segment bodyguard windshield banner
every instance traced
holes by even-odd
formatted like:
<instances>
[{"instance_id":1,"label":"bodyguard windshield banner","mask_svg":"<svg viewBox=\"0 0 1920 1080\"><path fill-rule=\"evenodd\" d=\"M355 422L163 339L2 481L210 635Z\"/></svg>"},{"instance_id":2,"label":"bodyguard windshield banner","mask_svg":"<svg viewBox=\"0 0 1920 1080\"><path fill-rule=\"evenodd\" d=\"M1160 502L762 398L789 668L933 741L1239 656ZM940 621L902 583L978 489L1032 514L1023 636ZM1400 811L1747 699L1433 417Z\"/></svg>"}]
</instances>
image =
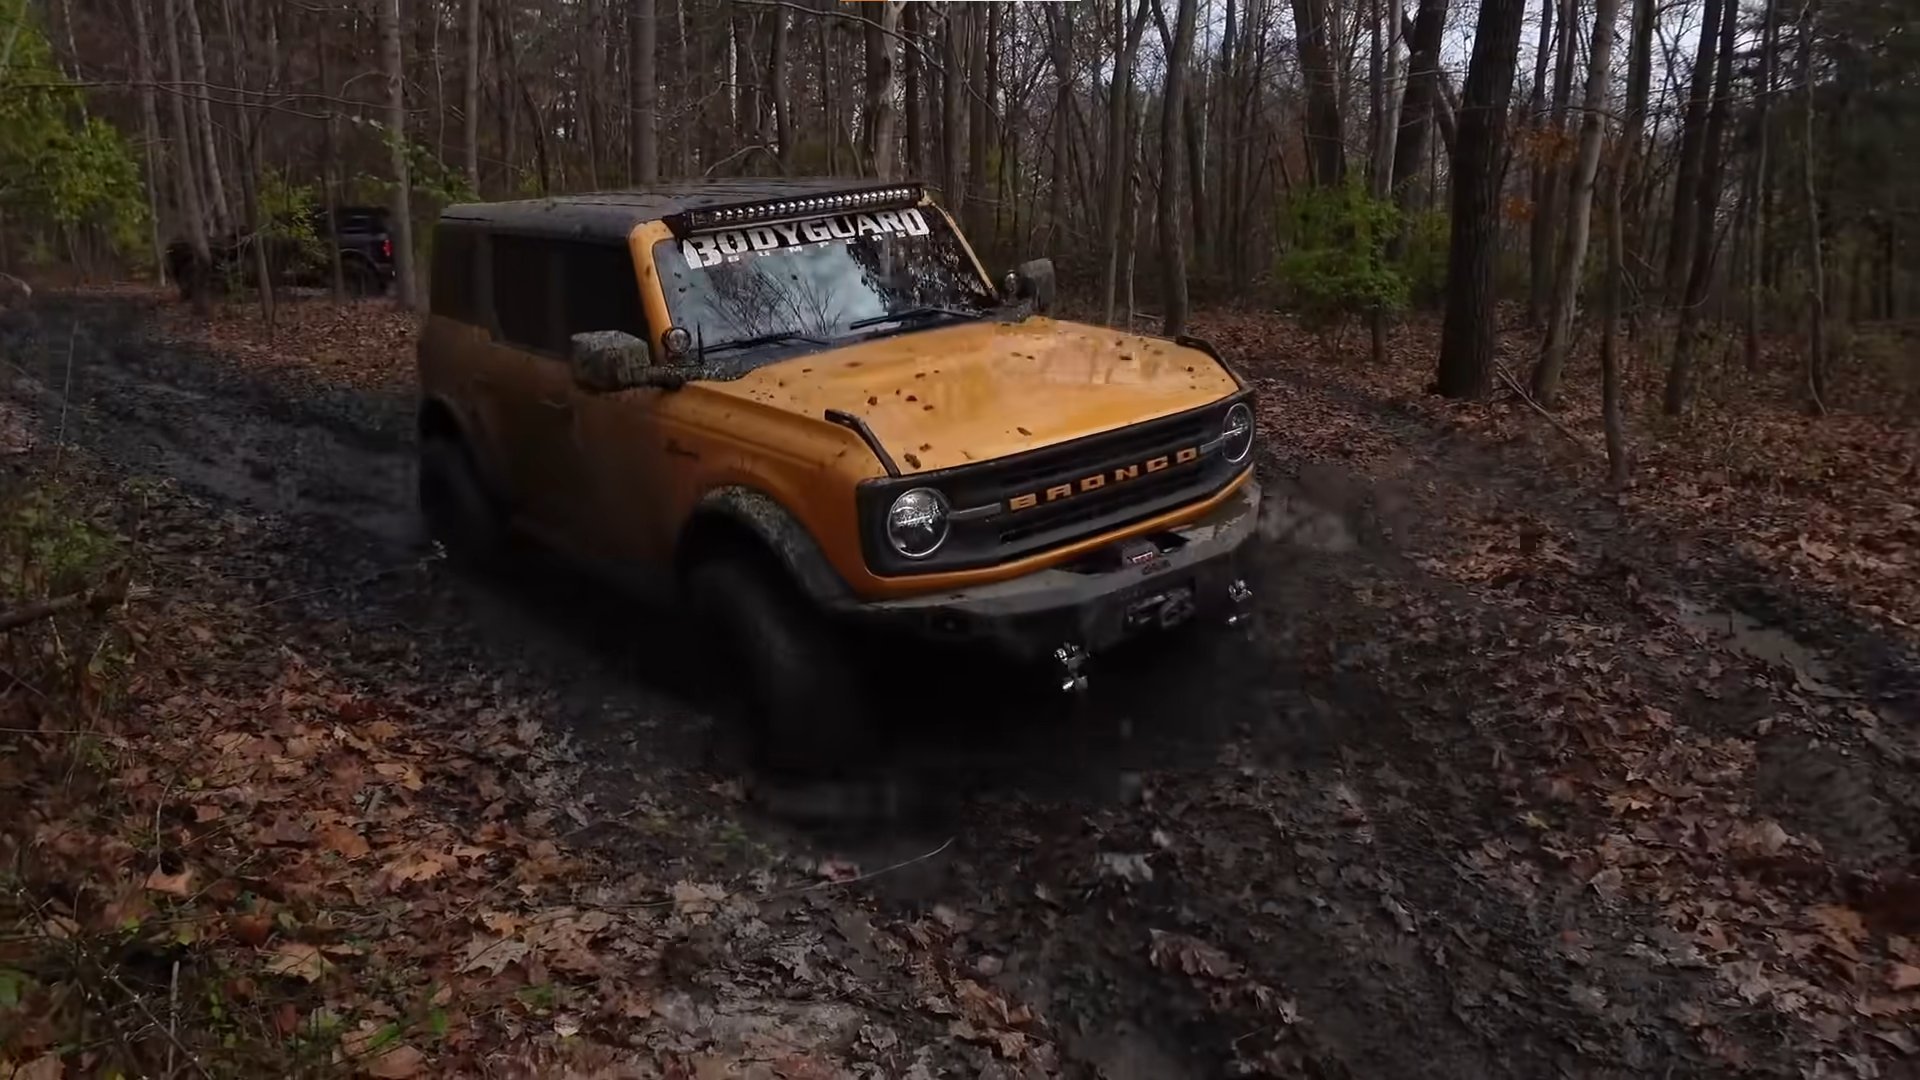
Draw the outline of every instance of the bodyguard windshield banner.
<instances>
[{"instance_id":1,"label":"bodyguard windshield banner","mask_svg":"<svg viewBox=\"0 0 1920 1080\"><path fill-rule=\"evenodd\" d=\"M845 243L867 235L925 237L932 229L919 207L906 209L851 213L725 229L689 236L681 242L682 254L689 268L707 268L748 255L760 255L808 246Z\"/></svg>"}]
</instances>

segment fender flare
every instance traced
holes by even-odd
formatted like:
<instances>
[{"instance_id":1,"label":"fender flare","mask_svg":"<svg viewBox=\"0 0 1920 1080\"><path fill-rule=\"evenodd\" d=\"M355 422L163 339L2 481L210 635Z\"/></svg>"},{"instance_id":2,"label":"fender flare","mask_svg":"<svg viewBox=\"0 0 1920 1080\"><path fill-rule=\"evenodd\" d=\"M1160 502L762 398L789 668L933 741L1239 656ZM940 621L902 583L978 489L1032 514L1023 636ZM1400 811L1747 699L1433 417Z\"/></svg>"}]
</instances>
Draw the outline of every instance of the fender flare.
<instances>
[{"instance_id":1,"label":"fender flare","mask_svg":"<svg viewBox=\"0 0 1920 1080\"><path fill-rule=\"evenodd\" d=\"M808 529L776 499L756 489L732 485L713 489L699 499L676 541L676 565L684 572L702 555L700 542L714 530L724 533L739 530L750 536L787 571L792 581L813 601L825 607L843 606L852 599L851 589L830 562Z\"/></svg>"}]
</instances>

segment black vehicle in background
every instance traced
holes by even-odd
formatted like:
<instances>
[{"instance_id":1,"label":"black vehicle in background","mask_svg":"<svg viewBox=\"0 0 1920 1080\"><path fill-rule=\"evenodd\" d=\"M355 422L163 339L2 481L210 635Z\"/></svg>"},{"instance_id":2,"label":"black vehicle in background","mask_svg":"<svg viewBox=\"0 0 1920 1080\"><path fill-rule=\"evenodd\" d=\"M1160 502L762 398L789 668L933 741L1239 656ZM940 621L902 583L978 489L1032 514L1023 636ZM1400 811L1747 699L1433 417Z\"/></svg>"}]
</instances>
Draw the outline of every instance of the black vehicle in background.
<instances>
[{"instance_id":1,"label":"black vehicle in background","mask_svg":"<svg viewBox=\"0 0 1920 1080\"><path fill-rule=\"evenodd\" d=\"M340 207L335 212L342 277L347 293L355 297L384 295L394 277L393 242L388 226L389 211L382 207ZM187 240L175 240L167 249L168 269L183 299L190 299L203 284L214 292L224 292L231 284L253 284L255 275L251 237L232 235L210 242L211 265L196 270L192 246ZM269 272L276 285L329 287L333 270L327 252L333 232L324 210L314 210L309 221L316 243L304 244L292 239L275 237L264 240Z\"/></svg>"}]
</instances>

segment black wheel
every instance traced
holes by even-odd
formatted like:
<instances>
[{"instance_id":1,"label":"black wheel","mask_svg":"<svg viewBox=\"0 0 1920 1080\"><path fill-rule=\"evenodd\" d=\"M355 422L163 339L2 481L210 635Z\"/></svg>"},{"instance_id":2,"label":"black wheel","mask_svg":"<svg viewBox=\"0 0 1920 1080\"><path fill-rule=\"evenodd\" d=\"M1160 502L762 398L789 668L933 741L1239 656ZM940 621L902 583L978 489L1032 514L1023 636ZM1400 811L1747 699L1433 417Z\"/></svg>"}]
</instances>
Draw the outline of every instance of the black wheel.
<instances>
[{"instance_id":1,"label":"black wheel","mask_svg":"<svg viewBox=\"0 0 1920 1080\"><path fill-rule=\"evenodd\" d=\"M418 498L429 535L444 546L451 557L474 569L497 569L506 555L508 539L504 513L478 472L466 447L456 439L429 436L422 442L419 455Z\"/></svg>"},{"instance_id":2,"label":"black wheel","mask_svg":"<svg viewBox=\"0 0 1920 1080\"><path fill-rule=\"evenodd\" d=\"M695 567L687 581L688 599L709 643L716 682L724 688L726 717L753 740L758 765L772 775L815 778L843 776L859 772L872 753L871 733L857 687L833 631L791 583L765 560L740 555L716 557Z\"/></svg>"},{"instance_id":3,"label":"black wheel","mask_svg":"<svg viewBox=\"0 0 1920 1080\"><path fill-rule=\"evenodd\" d=\"M358 260L347 261L343 268L343 274L348 295L354 298L362 298L377 297L385 292L384 284L376 271Z\"/></svg>"}]
</instances>

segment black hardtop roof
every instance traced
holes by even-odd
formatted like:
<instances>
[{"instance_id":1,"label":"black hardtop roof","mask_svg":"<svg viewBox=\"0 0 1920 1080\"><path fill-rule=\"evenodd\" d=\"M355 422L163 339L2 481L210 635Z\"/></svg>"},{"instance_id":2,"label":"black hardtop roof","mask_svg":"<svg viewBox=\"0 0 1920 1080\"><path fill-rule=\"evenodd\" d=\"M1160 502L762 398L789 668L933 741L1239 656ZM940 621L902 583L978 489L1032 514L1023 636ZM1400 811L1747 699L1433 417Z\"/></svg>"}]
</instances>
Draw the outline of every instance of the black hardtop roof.
<instances>
[{"instance_id":1,"label":"black hardtop roof","mask_svg":"<svg viewBox=\"0 0 1920 1080\"><path fill-rule=\"evenodd\" d=\"M440 219L443 224L463 224L511 233L592 240L622 240L639 224L692 210L786 198L814 196L894 185L871 178L748 178L672 180L642 188L501 202L456 204L443 210Z\"/></svg>"}]
</instances>

